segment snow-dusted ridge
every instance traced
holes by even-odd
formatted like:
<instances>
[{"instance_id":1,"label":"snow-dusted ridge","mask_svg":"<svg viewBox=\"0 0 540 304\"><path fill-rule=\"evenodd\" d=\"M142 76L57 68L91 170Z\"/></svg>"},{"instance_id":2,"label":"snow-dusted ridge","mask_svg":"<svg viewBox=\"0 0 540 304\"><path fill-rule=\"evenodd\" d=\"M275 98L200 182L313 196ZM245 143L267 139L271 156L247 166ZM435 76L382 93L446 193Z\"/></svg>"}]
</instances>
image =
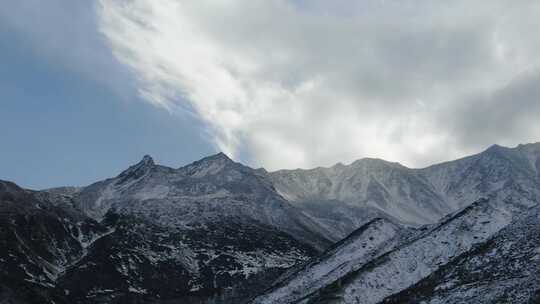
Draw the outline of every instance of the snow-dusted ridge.
<instances>
[{"instance_id":1,"label":"snow-dusted ridge","mask_svg":"<svg viewBox=\"0 0 540 304\"><path fill-rule=\"evenodd\" d=\"M358 269L371 260L389 251L407 238L410 234L407 230L385 219L377 218L365 224L343 240L335 244L323 254L302 265L277 281L274 286L261 295L254 299L249 303L292 303L305 298L315 293L320 289L333 283L349 273Z\"/></svg>"},{"instance_id":2,"label":"snow-dusted ridge","mask_svg":"<svg viewBox=\"0 0 540 304\"><path fill-rule=\"evenodd\" d=\"M283 302L290 303L378 303L385 298L412 286L452 260L456 257L472 249L475 244L481 244L510 223L513 216L511 212L495 207L487 198L471 204L460 211L447 217L437 225L427 226L411 238L407 239L396 247L360 265L360 267L345 274L321 288L301 298ZM273 301L283 296L271 293L253 303L281 303Z\"/></svg>"},{"instance_id":3,"label":"snow-dusted ridge","mask_svg":"<svg viewBox=\"0 0 540 304\"><path fill-rule=\"evenodd\" d=\"M98 182L83 189L75 195L74 200L79 203L78 207L97 220L101 220L109 210L120 213L144 217L158 224L180 229L189 229L193 227L203 225L208 221L230 218L236 221L249 221L253 220L289 233L303 241L321 249L335 241L330 234L309 217L305 215L275 192L272 182L265 174L235 162L222 153L218 153L177 169L156 165L149 156L145 156L138 164L132 166L114 178Z\"/></svg>"},{"instance_id":4,"label":"snow-dusted ridge","mask_svg":"<svg viewBox=\"0 0 540 304\"><path fill-rule=\"evenodd\" d=\"M76 190L58 189L34 193L46 200L63 200L61 206L80 213L82 217L92 217L107 231L98 238L87 236L77 241L82 252L56 270L56 276L50 287L68 290L70 301L110 301L114 298L128 298L134 295L155 300L162 298L180 300L186 298L201 301L217 298L235 303L244 297L250 296L283 271L308 259L333 242L325 230L278 194L264 171L249 168L233 161L222 152L176 169L158 165L148 156L116 176Z\"/></svg>"},{"instance_id":5,"label":"snow-dusted ridge","mask_svg":"<svg viewBox=\"0 0 540 304\"><path fill-rule=\"evenodd\" d=\"M402 303L445 303L449 304L466 303L477 303L481 304L498 303L538 303L540 299L540 279L538 275L540 268L540 207L536 206L525 211L522 215L485 242L462 254L427 277L410 287L398 293L386 298L383 302L387 304Z\"/></svg>"},{"instance_id":6,"label":"snow-dusted ridge","mask_svg":"<svg viewBox=\"0 0 540 304\"><path fill-rule=\"evenodd\" d=\"M529 206L536 204L540 195L540 142L509 148L494 145L482 153L421 169L411 169L399 164L376 159L362 159L347 165L338 165L328 168L318 168L307 170L280 170L269 174L278 192L328 229L333 229L335 234L344 237L374 217L386 217L406 225L417 226L434 223L447 214L461 209L469 203L484 197L496 197L501 201L509 199L518 205Z\"/></svg>"},{"instance_id":7,"label":"snow-dusted ridge","mask_svg":"<svg viewBox=\"0 0 540 304\"><path fill-rule=\"evenodd\" d=\"M251 299L256 303L374 303L395 300L394 295L411 292L423 282L439 286L435 292L422 294L423 298L436 303L457 298L448 291L455 287L474 294L462 277L453 283L438 280L439 276L451 278L455 260L463 258L470 270L495 256L499 261L504 257L520 258L519 242L526 244L526 262L535 263L537 241L532 234L527 239L519 237L511 245L516 254L511 254L501 245L518 234L497 232L520 221L523 213L537 205L540 197L540 143L509 148L494 146L479 154L422 169L410 169L398 164L376 159L362 159L351 164L308 170L284 170L270 173L263 169L253 169L233 161L221 152L179 168L171 168L157 164L148 156L116 176L81 188L62 187L40 191L23 190L12 184L0 181L0 301L5 294L14 303L25 303L28 296L44 303L166 303L170 302L236 304ZM494 237L499 245L488 257L476 249L488 245ZM526 223L518 227L534 227L537 217L529 217ZM519 271L527 271L518 267L513 278L519 283ZM529 280L529 290L534 290L537 281ZM464 259L468 254L481 261ZM24 286L26 294L19 291L17 286ZM496 279L498 286L508 286Z\"/></svg>"}]
</instances>

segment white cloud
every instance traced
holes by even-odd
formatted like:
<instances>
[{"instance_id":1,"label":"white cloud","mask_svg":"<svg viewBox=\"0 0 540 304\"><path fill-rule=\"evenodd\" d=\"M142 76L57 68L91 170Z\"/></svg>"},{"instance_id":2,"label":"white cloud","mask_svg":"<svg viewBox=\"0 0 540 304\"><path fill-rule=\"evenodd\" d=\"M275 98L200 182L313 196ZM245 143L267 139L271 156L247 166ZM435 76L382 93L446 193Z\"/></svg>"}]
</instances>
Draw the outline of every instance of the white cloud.
<instances>
[{"instance_id":1,"label":"white cloud","mask_svg":"<svg viewBox=\"0 0 540 304\"><path fill-rule=\"evenodd\" d=\"M273 169L287 167L309 167L350 161L365 156L373 156L402 162L412 166L420 166L469 153L495 141L505 144L536 140L538 130L520 121L519 134L505 132L498 136L495 127L487 137L485 126L474 123L478 110L512 102L512 98L501 92L520 79L519 75L525 71L536 71L540 57L540 38L534 32L540 25L537 17L540 10L538 2L454 1L446 3L427 1L316 1L250 0L192 1L102 0L98 9L101 30L109 40L115 56L132 69L139 79L141 95L149 102L173 111L188 109L208 124L211 135L218 148L232 155L249 154L254 164ZM530 110L539 111L537 106L526 111L514 108L511 121L532 117ZM540 96L530 89L531 94L520 94L520 105L536 102ZM470 127L462 129L464 121Z\"/></svg>"}]
</instances>

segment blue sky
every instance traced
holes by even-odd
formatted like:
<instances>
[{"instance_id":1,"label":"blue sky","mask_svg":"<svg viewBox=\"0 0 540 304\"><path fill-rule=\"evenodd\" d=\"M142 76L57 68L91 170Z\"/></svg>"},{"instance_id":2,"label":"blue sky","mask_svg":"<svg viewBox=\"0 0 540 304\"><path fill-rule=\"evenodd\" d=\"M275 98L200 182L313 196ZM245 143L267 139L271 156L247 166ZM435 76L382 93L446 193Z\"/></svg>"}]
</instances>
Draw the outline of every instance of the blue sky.
<instances>
[{"instance_id":1,"label":"blue sky","mask_svg":"<svg viewBox=\"0 0 540 304\"><path fill-rule=\"evenodd\" d=\"M101 179L115 175L128 166L140 160L144 154L151 154L156 162L176 167L215 152L215 147L203 136L204 128L199 121L187 115L171 114L161 108L157 108L140 100L135 93L119 92L105 82L101 82L42 54L40 48L36 48L27 32L11 30L7 27L0 27L0 128L1 132L0 159L0 179L11 180L22 186L37 189L65 185L85 185ZM107 77L107 71L103 71L103 77Z\"/></svg>"}]
</instances>

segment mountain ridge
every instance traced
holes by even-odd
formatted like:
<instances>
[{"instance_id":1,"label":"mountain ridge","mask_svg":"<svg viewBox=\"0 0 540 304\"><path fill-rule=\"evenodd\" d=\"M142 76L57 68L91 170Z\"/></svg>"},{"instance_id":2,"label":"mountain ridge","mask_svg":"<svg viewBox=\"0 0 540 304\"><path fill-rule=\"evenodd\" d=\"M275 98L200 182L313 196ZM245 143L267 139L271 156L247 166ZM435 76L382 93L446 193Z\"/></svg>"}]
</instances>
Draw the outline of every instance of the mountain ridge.
<instances>
[{"instance_id":1,"label":"mountain ridge","mask_svg":"<svg viewBox=\"0 0 540 304\"><path fill-rule=\"evenodd\" d=\"M475 244L482 244L526 210L538 204L540 196L540 143L509 147L493 146L478 154L421 169L411 169L399 164L372 158L361 159L348 165L339 164L329 168L267 172L263 169L253 169L218 153L178 168L159 165L148 155L115 176L84 187L59 187L39 191L23 189L12 183L0 182L0 231L4 236L3 249L19 259L8 265L0 262L0 299L6 297L18 303L29 303L26 295L37 295L38 302L57 303L165 303L175 301L192 304L209 303L232 304L254 299L255 303L291 303L299 299L321 301L336 297L347 303L354 303L360 286L371 304L411 288L459 255L471 251ZM384 293L365 282L382 282L383 278L393 278ZM414 257L439 255L424 263ZM36 230L27 230L29 215ZM33 239L31 232L48 237ZM0 261L10 261L11 257L0 255Z\"/></svg>"},{"instance_id":2,"label":"mountain ridge","mask_svg":"<svg viewBox=\"0 0 540 304\"><path fill-rule=\"evenodd\" d=\"M413 169L397 164L375 159L358 160L350 165L327 168L319 168L308 170L282 170L269 173L278 192L290 201L303 208L306 213L319 220L326 226L338 226L338 236L344 237L374 216L384 216L407 225L417 226L436 222L443 216L464 207L467 203L489 195L512 196L521 197L521 204L529 205L540 197L537 185L540 178L540 143L536 143L509 148L494 145L480 153L455 160L418 169ZM327 205L338 206L332 210L328 210Z\"/></svg>"}]
</instances>

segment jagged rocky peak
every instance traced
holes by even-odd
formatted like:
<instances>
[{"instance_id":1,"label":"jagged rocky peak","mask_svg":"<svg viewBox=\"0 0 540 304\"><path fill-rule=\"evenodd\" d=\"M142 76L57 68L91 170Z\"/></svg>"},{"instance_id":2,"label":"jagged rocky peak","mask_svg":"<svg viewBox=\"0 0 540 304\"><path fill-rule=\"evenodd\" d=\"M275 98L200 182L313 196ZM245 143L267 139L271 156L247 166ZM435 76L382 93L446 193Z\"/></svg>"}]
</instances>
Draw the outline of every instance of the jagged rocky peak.
<instances>
[{"instance_id":1,"label":"jagged rocky peak","mask_svg":"<svg viewBox=\"0 0 540 304\"><path fill-rule=\"evenodd\" d=\"M153 158L149 155L144 155L140 162L133 166L131 167L135 167L139 169L144 168L150 168L154 166L155 166L155 164Z\"/></svg>"},{"instance_id":2,"label":"jagged rocky peak","mask_svg":"<svg viewBox=\"0 0 540 304\"><path fill-rule=\"evenodd\" d=\"M141 163L153 165L154 163L153 159L150 155L146 154L147 155L144 155L141 161Z\"/></svg>"},{"instance_id":3,"label":"jagged rocky peak","mask_svg":"<svg viewBox=\"0 0 540 304\"><path fill-rule=\"evenodd\" d=\"M208 157L202 159L224 160L227 161L232 161L232 159L227 156L224 152L220 152L213 155L208 156Z\"/></svg>"},{"instance_id":4,"label":"jagged rocky peak","mask_svg":"<svg viewBox=\"0 0 540 304\"><path fill-rule=\"evenodd\" d=\"M238 167L244 167L231 159L223 152L218 153L204 158L200 160L186 166L180 169L184 171L188 175L192 177L203 177L216 174L220 172L225 168Z\"/></svg>"},{"instance_id":5,"label":"jagged rocky peak","mask_svg":"<svg viewBox=\"0 0 540 304\"><path fill-rule=\"evenodd\" d=\"M136 164L131 166L126 170L121 173L118 177L122 179L122 181L125 181L129 179L136 179L140 177L146 173L154 167L155 167L155 164L152 157L148 155L145 155L142 159L141 161Z\"/></svg>"},{"instance_id":6,"label":"jagged rocky peak","mask_svg":"<svg viewBox=\"0 0 540 304\"><path fill-rule=\"evenodd\" d=\"M502 146L497 144L493 144L484 151L484 154L496 155L504 155L512 152L514 149Z\"/></svg>"},{"instance_id":7,"label":"jagged rocky peak","mask_svg":"<svg viewBox=\"0 0 540 304\"><path fill-rule=\"evenodd\" d=\"M213 163L211 164L220 163L224 164L231 163L235 163L233 160L224 153L223 152L219 152L219 153L205 157L198 161L194 162L194 164L204 164Z\"/></svg>"}]
</instances>

